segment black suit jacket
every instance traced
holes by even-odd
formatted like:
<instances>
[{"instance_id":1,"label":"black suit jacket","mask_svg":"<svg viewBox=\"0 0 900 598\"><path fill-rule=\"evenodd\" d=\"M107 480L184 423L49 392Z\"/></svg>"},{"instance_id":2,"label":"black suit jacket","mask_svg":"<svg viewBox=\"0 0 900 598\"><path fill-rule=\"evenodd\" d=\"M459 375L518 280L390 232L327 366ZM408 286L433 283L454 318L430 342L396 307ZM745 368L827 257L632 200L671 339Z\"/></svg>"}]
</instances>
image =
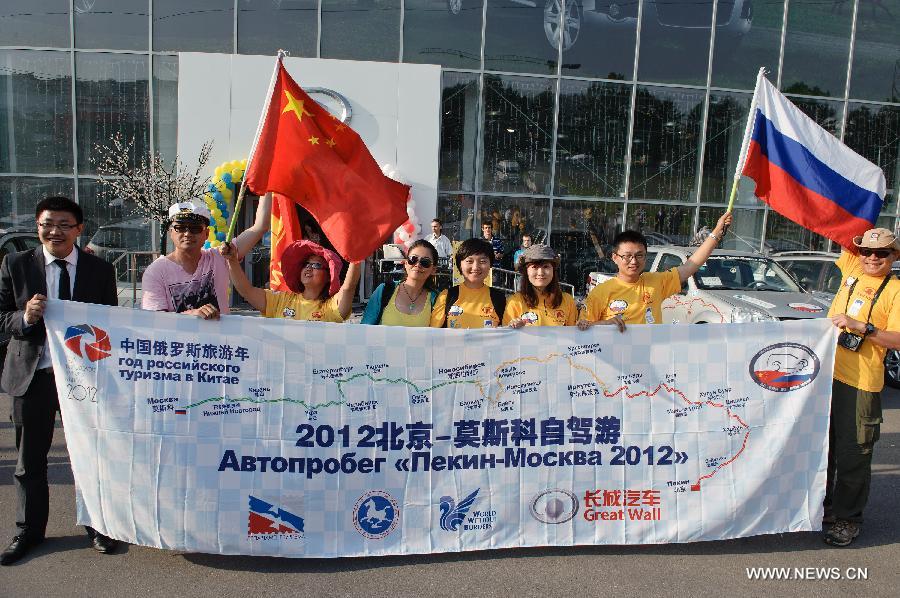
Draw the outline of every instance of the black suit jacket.
<instances>
[{"instance_id":1,"label":"black suit jacket","mask_svg":"<svg viewBox=\"0 0 900 598\"><path fill-rule=\"evenodd\" d=\"M33 249L7 255L0 266L0 329L12 335L8 348L0 385L11 396L23 396L30 384L46 340L46 330L42 320L27 328L24 323L24 311L26 303L36 294L47 294L45 263L42 246ZM115 271L111 264L76 247L78 254L73 293L73 301L114 306L118 304Z\"/></svg>"}]
</instances>

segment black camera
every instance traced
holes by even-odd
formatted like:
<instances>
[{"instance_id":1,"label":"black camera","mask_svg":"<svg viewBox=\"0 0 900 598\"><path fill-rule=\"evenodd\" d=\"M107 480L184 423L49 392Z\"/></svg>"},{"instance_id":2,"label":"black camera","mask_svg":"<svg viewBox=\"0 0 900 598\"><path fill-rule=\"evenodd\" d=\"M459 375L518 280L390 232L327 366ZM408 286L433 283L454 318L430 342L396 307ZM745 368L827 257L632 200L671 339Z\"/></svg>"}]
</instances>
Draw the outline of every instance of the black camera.
<instances>
[{"instance_id":1,"label":"black camera","mask_svg":"<svg viewBox=\"0 0 900 598\"><path fill-rule=\"evenodd\" d=\"M846 349L854 352L858 352L864 340L864 337L852 333L848 331L841 331L837 341L838 345Z\"/></svg>"}]
</instances>

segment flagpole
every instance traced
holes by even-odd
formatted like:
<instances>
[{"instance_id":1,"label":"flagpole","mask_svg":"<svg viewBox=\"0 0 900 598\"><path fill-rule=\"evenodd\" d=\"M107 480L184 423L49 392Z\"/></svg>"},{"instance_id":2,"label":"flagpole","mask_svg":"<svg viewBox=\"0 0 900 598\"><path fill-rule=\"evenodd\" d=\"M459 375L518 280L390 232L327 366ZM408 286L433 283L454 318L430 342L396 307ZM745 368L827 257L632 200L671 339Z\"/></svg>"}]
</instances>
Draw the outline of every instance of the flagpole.
<instances>
[{"instance_id":1,"label":"flagpole","mask_svg":"<svg viewBox=\"0 0 900 598\"><path fill-rule=\"evenodd\" d=\"M272 94L274 89L282 61L286 54L284 50L278 50L275 67L273 73L267 92L267 98L263 108L251 148L248 157L238 196L236 200L224 243L228 244L232 240L236 226L238 216L241 209L246 188L246 174L250 169L258 141L267 116L272 98Z\"/></svg>"},{"instance_id":2,"label":"flagpole","mask_svg":"<svg viewBox=\"0 0 900 598\"><path fill-rule=\"evenodd\" d=\"M737 163L731 191L726 212L732 212L737 192L742 170L744 165L749 147L750 139L756 115L757 99L757 93L761 81L765 75L765 67L761 67L758 73L756 84L748 115L748 118L745 130L738 161Z\"/></svg>"}]
</instances>

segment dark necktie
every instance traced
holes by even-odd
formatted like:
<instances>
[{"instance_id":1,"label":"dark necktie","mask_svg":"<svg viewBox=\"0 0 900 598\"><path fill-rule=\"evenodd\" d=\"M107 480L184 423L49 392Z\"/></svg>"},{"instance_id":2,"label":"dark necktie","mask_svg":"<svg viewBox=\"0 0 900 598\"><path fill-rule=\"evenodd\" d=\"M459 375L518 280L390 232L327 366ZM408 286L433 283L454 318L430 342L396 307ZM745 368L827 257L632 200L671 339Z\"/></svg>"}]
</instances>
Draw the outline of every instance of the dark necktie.
<instances>
[{"instance_id":1,"label":"dark necktie","mask_svg":"<svg viewBox=\"0 0 900 598\"><path fill-rule=\"evenodd\" d=\"M71 300L71 287L70 278L67 267L67 262L61 259L57 259L53 261L60 269L58 299Z\"/></svg>"}]
</instances>

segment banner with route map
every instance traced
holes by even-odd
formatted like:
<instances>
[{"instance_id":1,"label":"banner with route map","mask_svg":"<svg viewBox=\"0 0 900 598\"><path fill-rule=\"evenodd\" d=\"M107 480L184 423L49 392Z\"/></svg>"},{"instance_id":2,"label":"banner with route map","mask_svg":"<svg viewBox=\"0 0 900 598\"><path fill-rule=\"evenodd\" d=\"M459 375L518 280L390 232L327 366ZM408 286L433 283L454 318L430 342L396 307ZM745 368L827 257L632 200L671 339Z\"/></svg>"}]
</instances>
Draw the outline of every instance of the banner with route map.
<instances>
[{"instance_id":1,"label":"banner with route map","mask_svg":"<svg viewBox=\"0 0 900 598\"><path fill-rule=\"evenodd\" d=\"M125 542L181 551L298 557L329 557L424 553L547 545L624 544L687 542L820 529L825 485L827 435L835 333L828 319L746 324L630 326L623 335L613 327L449 330L300 322L233 316L214 323L187 316L50 300L45 318L76 487L79 522Z\"/></svg>"}]
</instances>

